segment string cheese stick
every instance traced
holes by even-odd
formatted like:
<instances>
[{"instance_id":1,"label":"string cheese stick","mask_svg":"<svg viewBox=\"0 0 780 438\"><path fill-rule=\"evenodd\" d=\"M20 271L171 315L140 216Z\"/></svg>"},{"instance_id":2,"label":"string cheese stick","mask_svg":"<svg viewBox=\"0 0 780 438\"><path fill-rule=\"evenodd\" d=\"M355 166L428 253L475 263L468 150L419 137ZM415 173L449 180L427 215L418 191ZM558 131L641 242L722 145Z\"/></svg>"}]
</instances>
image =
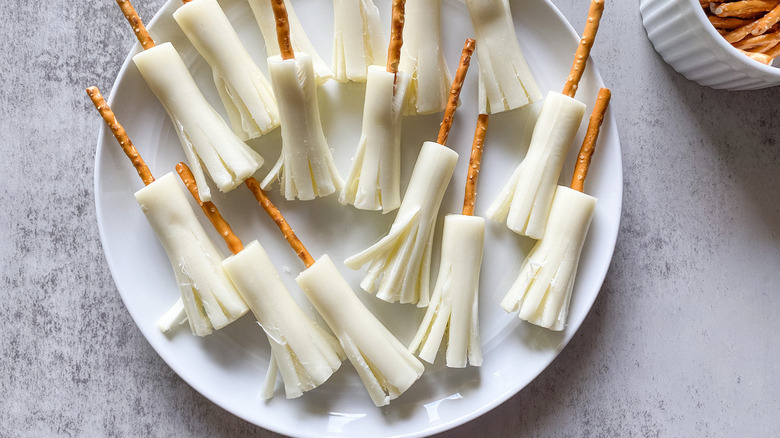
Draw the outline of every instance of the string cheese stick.
<instances>
[{"instance_id":1,"label":"string cheese stick","mask_svg":"<svg viewBox=\"0 0 780 438\"><path fill-rule=\"evenodd\" d=\"M382 210L385 214L398 208L401 202L400 183L400 151L402 115L409 83L412 78L406 73L397 71L403 40L402 34L403 30L405 0L393 0L393 7L390 44L385 72L380 66L370 66L368 69L361 135L355 155L348 175L339 197L339 203L350 204L361 210Z\"/></svg>"},{"instance_id":2,"label":"string cheese stick","mask_svg":"<svg viewBox=\"0 0 780 438\"><path fill-rule=\"evenodd\" d=\"M447 366L451 367L480 366L482 362L478 316L478 299L479 279L484 242L484 219L473 215L477 182L488 119L488 114L479 114L473 142L464 198L463 215L449 215L445 217L442 240L441 261L438 275L431 300L420 326L409 347L410 351L417 352L423 360L433 363L446 331L448 340L446 358Z\"/></svg>"},{"instance_id":3,"label":"string cheese stick","mask_svg":"<svg viewBox=\"0 0 780 438\"><path fill-rule=\"evenodd\" d=\"M358 373L376 406L384 406L405 392L423 373L424 367L387 329L360 301L327 254L314 261L282 215L254 180L249 179L246 183L264 209L275 222L294 251L307 267L296 279L299 285L336 336L348 358Z\"/></svg>"},{"instance_id":4,"label":"string cheese stick","mask_svg":"<svg viewBox=\"0 0 780 438\"><path fill-rule=\"evenodd\" d=\"M543 238L538 241L521 266L518 277L500 304L508 312L518 312L520 318L536 325L557 331L565 329L577 269L581 253L596 206L596 198L583 193L579 189L583 184L599 132L598 127L607 108L611 94L606 88L599 91L599 100L594 107L588 136L584 142L572 180L572 188L557 185L546 231Z\"/></svg>"},{"instance_id":5,"label":"string cheese stick","mask_svg":"<svg viewBox=\"0 0 780 438\"><path fill-rule=\"evenodd\" d=\"M334 14L334 29L332 67L336 80L343 82L351 81L360 82L366 81L368 67L382 62L386 56L384 38L381 28L381 23L379 11L373 0L333 0Z\"/></svg>"},{"instance_id":6,"label":"string cheese stick","mask_svg":"<svg viewBox=\"0 0 780 438\"><path fill-rule=\"evenodd\" d=\"M369 293L376 292L376 297L389 302L411 303L421 307L427 306L430 296L429 289L431 253L435 224L441 202L452 175L458 155L443 144L447 139L460 93L475 45L475 41L469 38L464 45L461 62L452 85L444 118L439 133L439 143L425 141L415 164L407 190L396 217L387 235L365 250L348 258L345 263L350 269L358 269L367 264L368 271L360 286Z\"/></svg>"},{"instance_id":7,"label":"string cheese stick","mask_svg":"<svg viewBox=\"0 0 780 438\"><path fill-rule=\"evenodd\" d=\"M157 324L162 331L168 331L175 325L188 321L193 335L204 336L233 322L249 310L220 265L223 257L208 237L189 206L183 193L172 174L168 173L160 179L154 180L127 136L96 87L90 87L86 91L112 131L118 134L116 138L147 185L135 194L136 199L163 247L170 261L181 297Z\"/></svg>"},{"instance_id":8,"label":"string cheese stick","mask_svg":"<svg viewBox=\"0 0 780 438\"><path fill-rule=\"evenodd\" d=\"M244 248L214 204L199 201L197 184L185 163L179 163L176 168L182 180L218 232L223 236L234 255L224 260L222 265L238 291L249 306L266 335L272 350L265 388L271 388L260 395L266 399L272 397L277 371L281 372L287 398L295 398L325 382L340 366L345 356L337 340L314 323L301 309L289 293L272 262L258 241L252 241Z\"/></svg>"}]
</instances>

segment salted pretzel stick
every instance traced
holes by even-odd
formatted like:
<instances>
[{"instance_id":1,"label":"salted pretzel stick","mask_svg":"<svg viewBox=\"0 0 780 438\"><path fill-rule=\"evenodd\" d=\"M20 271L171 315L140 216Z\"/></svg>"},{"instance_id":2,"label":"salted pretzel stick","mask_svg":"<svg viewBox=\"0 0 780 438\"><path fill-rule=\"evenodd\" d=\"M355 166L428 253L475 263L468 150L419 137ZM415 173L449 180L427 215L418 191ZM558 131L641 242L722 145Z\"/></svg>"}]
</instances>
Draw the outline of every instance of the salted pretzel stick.
<instances>
[{"instance_id":1,"label":"salted pretzel stick","mask_svg":"<svg viewBox=\"0 0 780 438\"><path fill-rule=\"evenodd\" d=\"M776 58L776 57L780 56L780 44L777 44L772 48L765 52L763 53L772 59Z\"/></svg>"},{"instance_id":2,"label":"salted pretzel stick","mask_svg":"<svg viewBox=\"0 0 780 438\"><path fill-rule=\"evenodd\" d=\"M751 24L750 20L728 17L724 18L713 15L708 15L708 18L712 25L718 29L729 30L729 31L737 29L747 24Z\"/></svg>"},{"instance_id":3,"label":"salted pretzel stick","mask_svg":"<svg viewBox=\"0 0 780 438\"><path fill-rule=\"evenodd\" d=\"M775 32L773 33L769 33L757 36L751 36L744 39L733 44L733 46L739 49L746 50L753 49L760 46L765 45L771 44L773 46L779 42L780 42L780 32Z\"/></svg>"},{"instance_id":4,"label":"salted pretzel stick","mask_svg":"<svg viewBox=\"0 0 780 438\"><path fill-rule=\"evenodd\" d=\"M304 263L309 268L315 261L303 244L298 238L279 210L273 204L262 189L259 183L253 176L244 181L246 185L253 194L258 202L278 226L285 238L297 255Z\"/></svg>"},{"instance_id":5,"label":"salted pretzel stick","mask_svg":"<svg viewBox=\"0 0 780 438\"><path fill-rule=\"evenodd\" d=\"M88 95L96 108L129 159L139 174L145 185L149 185L155 180L149 169L129 138L126 132L105 100L97 87L93 86L86 89Z\"/></svg>"},{"instance_id":6,"label":"salted pretzel stick","mask_svg":"<svg viewBox=\"0 0 780 438\"><path fill-rule=\"evenodd\" d=\"M743 39L748 35L755 29L757 25L757 21L752 21L730 32L725 34L724 37L728 42L733 44Z\"/></svg>"},{"instance_id":7,"label":"salted pretzel stick","mask_svg":"<svg viewBox=\"0 0 780 438\"><path fill-rule=\"evenodd\" d=\"M125 17L130 24L137 38L144 50L154 47L155 43L147 31L137 12L129 0L116 0L116 1Z\"/></svg>"},{"instance_id":8,"label":"salted pretzel stick","mask_svg":"<svg viewBox=\"0 0 780 438\"><path fill-rule=\"evenodd\" d=\"M581 149L580 149L571 184L572 189L582 192L584 191L584 184L595 148L596 142L600 132L600 128L603 122L605 114L611 98L611 91L606 88L601 88L598 95L593 111L591 115L588 127Z\"/></svg>"},{"instance_id":9,"label":"salted pretzel stick","mask_svg":"<svg viewBox=\"0 0 780 438\"><path fill-rule=\"evenodd\" d=\"M392 9L391 33L387 61L387 72L395 74L398 70L403 42L403 30L405 18L405 0L393 0Z\"/></svg>"},{"instance_id":10,"label":"salted pretzel stick","mask_svg":"<svg viewBox=\"0 0 780 438\"><path fill-rule=\"evenodd\" d=\"M740 49L736 49L742 53L752 59L766 65L770 65L773 59L772 57L767 54L748 51Z\"/></svg>"},{"instance_id":11,"label":"salted pretzel stick","mask_svg":"<svg viewBox=\"0 0 780 438\"><path fill-rule=\"evenodd\" d=\"M589 10L585 28L579 45L576 51L574 61L571 70L564 87L562 93L573 98L575 95L584 70L599 27L600 20L602 16L604 8L604 0L592 0Z\"/></svg>"},{"instance_id":12,"label":"salted pretzel stick","mask_svg":"<svg viewBox=\"0 0 780 438\"><path fill-rule=\"evenodd\" d=\"M780 4L780 0L743 0L741 1L726 3L721 3L715 6L711 6L711 11L716 15L723 17L752 17L752 16L770 11Z\"/></svg>"},{"instance_id":13,"label":"salted pretzel stick","mask_svg":"<svg viewBox=\"0 0 780 438\"><path fill-rule=\"evenodd\" d=\"M470 158L467 177L462 215L473 216L475 207L476 191L477 181L479 175L486 131L489 123L489 118L487 114L479 114L478 116Z\"/></svg>"},{"instance_id":14,"label":"salted pretzel stick","mask_svg":"<svg viewBox=\"0 0 780 438\"><path fill-rule=\"evenodd\" d=\"M272 8L274 13L276 25L277 37L281 56L283 60L294 59L294 51L291 44L290 35L290 29L287 11L283 0L270 0L272 4Z\"/></svg>"},{"instance_id":15,"label":"salted pretzel stick","mask_svg":"<svg viewBox=\"0 0 780 438\"><path fill-rule=\"evenodd\" d=\"M448 101L445 108L443 120L441 124L437 139L438 144L445 145L452 126L454 114L457 107L460 94L476 44L475 39L469 38L465 42L457 71L455 77L451 86Z\"/></svg>"},{"instance_id":16,"label":"salted pretzel stick","mask_svg":"<svg viewBox=\"0 0 780 438\"><path fill-rule=\"evenodd\" d=\"M777 6L757 21L756 26L751 33L754 35L761 35L765 33L773 26L780 21L780 4Z\"/></svg>"},{"instance_id":17,"label":"salted pretzel stick","mask_svg":"<svg viewBox=\"0 0 780 438\"><path fill-rule=\"evenodd\" d=\"M237 254L243 250L243 245L241 241L232 230L230 226L221 215L215 204L209 201L205 202L201 201L197 186L195 179L188 166L184 162L179 162L175 168L185 186L189 191L219 234L224 240L229 249L233 254Z\"/></svg>"}]
</instances>

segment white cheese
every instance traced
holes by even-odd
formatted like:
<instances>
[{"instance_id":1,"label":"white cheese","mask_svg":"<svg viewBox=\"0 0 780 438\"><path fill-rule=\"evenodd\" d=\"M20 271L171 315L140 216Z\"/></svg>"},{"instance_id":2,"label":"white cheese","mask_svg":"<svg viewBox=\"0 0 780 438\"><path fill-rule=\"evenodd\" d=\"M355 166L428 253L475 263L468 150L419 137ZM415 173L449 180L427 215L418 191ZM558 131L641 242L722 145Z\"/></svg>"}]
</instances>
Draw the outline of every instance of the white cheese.
<instances>
[{"instance_id":1,"label":"white cheese","mask_svg":"<svg viewBox=\"0 0 780 438\"><path fill-rule=\"evenodd\" d=\"M517 279L500 304L508 312L519 311L519 317L533 324L553 330L559 331L565 329L574 282L582 248L595 210L596 198L564 186L557 186L544 237L536 244L522 265Z\"/></svg>"},{"instance_id":2,"label":"white cheese","mask_svg":"<svg viewBox=\"0 0 780 438\"><path fill-rule=\"evenodd\" d=\"M270 84L248 53L216 0L195 0L185 4L173 13L173 17L198 51L211 67L215 84L229 117L235 133L243 140L254 139L279 126L279 118L277 105Z\"/></svg>"},{"instance_id":3,"label":"white cheese","mask_svg":"<svg viewBox=\"0 0 780 438\"><path fill-rule=\"evenodd\" d=\"M232 190L257 171L263 165L263 158L235 135L227 124L209 104L198 88L177 51L170 43L163 43L133 56L133 60L147 83L168 113L183 148L198 187L201 200L205 202L211 199L209 187L206 182L201 162L205 165L206 170L221 192L227 192Z\"/></svg>"},{"instance_id":4,"label":"white cheese","mask_svg":"<svg viewBox=\"0 0 780 438\"><path fill-rule=\"evenodd\" d=\"M336 80L343 82L349 81L362 82L366 81L368 66L383 64L387 57L387 43L382 33L379 11L372 0L333 0L334 12L333 69Z\"/></svg>"},{"instance_id":5,"label":"white cheese","mask_svg":"<svg viewBox=\"0 0 780 438\"><path fill-rule=\"evenodd\" d=\"M356 208L364 210L380 210L387 213L399 207L401 203L400 188L400 152L402 112L410 76L400 72L396 75L386 72L382 67L370 66L368 72L361 136L358 147L345 183L338 200L343 204L353 204Z\"/></svg>"},{"instance_id":6,"label":"white cheese","mask_svg":"<svg viewBox=\"0 0 780 438\"><path fill-rule=\"evenodd\" d=\"M184 308L193 334L204 336L231 323L249 310L222 267L223 256L216 248L206 234L191 208L173 173L168 173L135 193L136 199L166 252L174 272Z\"/></svg>"},{"instance_id":7,"label":"white cheese","mask_svg":"<svg viewBox=\"0 0 780 438\"><path fill-rule=\"evenodd\" d=\"M267 59L274 92L277 97L280 112L282 135L282 150L279 160L261 185L265 188L278 177L281 179L281 190L287 200L297 199L308 200L334 193L342 188L343 182L334 162L322 129L312 66L312 58L304 53L296 53L294 59L283 60L279 55Z\"/></svg>"},{"instance_id":8,"label":"white cheese","mask_svg":"<svg viewBox=\"0 0 780 438\"><path fill-rule=\"evenodd\" d=\"M314 306L338 338L348 358L355 368L376 406L384 406L407 390L423 374L424 365L412 355L363 304L357 297L329 257L325 255L298 276L296 280Z\"/></svg>"},{"instance_id":9,"label":"white cheese","mask_svg":"<svg viewBox=\"0 0 780 438\"><path fill-rule=\"evenodd\" d=\"M515 232L536 239L542 238L552 202L554 192L566 155L577 132L585 112L585 105L577 100L556 92L550 92L546 98L535 126L527 154L486 212L486 217L499 222L506 220L507 226Z\"/></svg>"},{"instance_id":10,"label":"white cheese","mask_svg":"<svg viewBox=\"0 0 780 438\"><path fill-rule=\"evenodd\" d=\"M368 292L376 292L378 298L390 302L413 303L420 307L428 306L429 298L430 266L435 224L441 202L452 175L458 156L453 150L434 142L425 142L418 157L405 195L394 222L386 236L367 249L345 260L345 264L352 269L358 269L365 264L369 264L367 274L360 286ZM378 291L376 285L378 279L379 285Z\"/></svg>"},{"instance_id":11,"label":"white cheese","mask_svg":"<svg viewBox=\"0 0 780 438\"><path fill-rule=\"evenodd\" d=\"M477 53L480 73L484 78L485 89L490 113L497 113L521 107L543 98L524 58L517 36L507 0L466 0L477 41Z\"/></svg>"},{"instance_id":12,"label":"white cheese","mask_svg":"<svg viewBox=\"0 0 780 438\"><path fill-rule=\"evenodd\" d=\"M445 332L448 338L446 361L448 367L463 368L467 363L473 366L481 366L482 360L478 316L478 300L479 278L483 252L485 225L484 218L460 215L448 215L445 219L442 239L441 260L438 276L431 300L420 326L409 347L410 351L417 352L420 358L430 363L434 362Z\"/></svg>"},{"instance_id":13,"label":"white cheese","mask_svg":"<svg viewBox=\"0 0 780 438\"><path fill-rule=\"evenodd\" d=\"M266 334L272 350L273 359L283 379L287 398L295 398L323 383L340 367L344 354L337 340L331 335L311 321L297 304L284 285L270 258L260 244L255 240L245 246L242 251L225 259L222 265L235 286L253 313Z\"/></svg>"},{"instance_id":14,"label":"white cheese","mask_svg":"<svg viewBox=\"0 0 780 438\"><path fill-rule=\"evenodd\" d=\"M406 113L414 115L440 112L444 110L448 99L452 78L442 51L441 12L441 0L407 0L405 7L405 20L403 32L403 44L399 69L412 77Z\"/></svg>"},{"instance_id":15,"label":"white cheese","mask_svg":"<svg viewBox=\"0 0 780 438\"><path fill-rule=\"evenodd\" d=\"M335 76L330 68L318 54L309 39L294 10L290 1L285 1L285 6L287 11L291 42L294 52L305 52L313 58L313 67L316 78L316 82L319 86ZM275 18L270 0L247 0L252 10L265 41L267 55L269 58L280 54L277 35Z\"/></svg>"}]
</instances>

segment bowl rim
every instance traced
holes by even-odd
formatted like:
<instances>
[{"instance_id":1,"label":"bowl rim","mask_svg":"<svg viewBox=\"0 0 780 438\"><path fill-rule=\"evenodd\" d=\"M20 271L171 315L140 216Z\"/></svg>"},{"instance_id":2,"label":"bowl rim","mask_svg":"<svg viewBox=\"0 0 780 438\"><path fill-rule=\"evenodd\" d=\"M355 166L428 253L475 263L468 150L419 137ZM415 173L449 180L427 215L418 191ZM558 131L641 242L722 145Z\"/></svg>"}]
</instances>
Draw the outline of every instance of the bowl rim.
<instances>
[{"instance_id":1,"label":"bowl rim","mask_svg":"<svg viewBox=\"0 0 780 438\"><path fill-rule=\"evenodd\" d=\"M714 40L715 44L723 48L724 53L736 62L759 74L769 76L768 79L780 85L780 67L776 67L772 65L766 65L751 59L742 53L728 42L716 31L715 26L710 23L703 11L698 0L687 0L687 3L692 6L695 11L694 15L698 21L706 30L710 37ZM739 67L731 64L734 69Z\"/></svg>"}]
</instances>

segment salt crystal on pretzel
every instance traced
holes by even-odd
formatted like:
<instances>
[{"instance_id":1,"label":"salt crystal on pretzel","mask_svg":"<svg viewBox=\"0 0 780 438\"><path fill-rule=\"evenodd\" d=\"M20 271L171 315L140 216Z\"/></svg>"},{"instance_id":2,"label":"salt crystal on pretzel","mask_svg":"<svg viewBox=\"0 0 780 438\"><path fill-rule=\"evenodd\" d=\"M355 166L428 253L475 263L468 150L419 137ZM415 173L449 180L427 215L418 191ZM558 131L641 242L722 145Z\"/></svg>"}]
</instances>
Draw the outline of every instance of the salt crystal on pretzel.
<instances>
[{"instance_id":1,"label":"salt crystal on pretzel","mask_svg":"<svg viewBox=\"0 0 780 438\"><path fill-rule=\"evenodd\" d=\"M379 64L386 56L386 48L382 32L379 11L372 0L333 0L334 10L334 31L332 68L336 79L341 82L353 81L358 82L364 82L367 78L367 70L369 66Z\"/></svg>"},{"instance_id":2,"label":"salt crystal on pretzel","mask_svg":"<svg viewBox=\"0 0 780 438\"><path fill-rule=\"evenodd\" d=\"M270 84L248 53L216 0L190 0L173 13L173 17L198 51L212 68L213 78L221 99L226 109L234 131L243 141L258 137L274 129L279 126L279 117L277 105Z\"/></svg>"}]
</instances>

